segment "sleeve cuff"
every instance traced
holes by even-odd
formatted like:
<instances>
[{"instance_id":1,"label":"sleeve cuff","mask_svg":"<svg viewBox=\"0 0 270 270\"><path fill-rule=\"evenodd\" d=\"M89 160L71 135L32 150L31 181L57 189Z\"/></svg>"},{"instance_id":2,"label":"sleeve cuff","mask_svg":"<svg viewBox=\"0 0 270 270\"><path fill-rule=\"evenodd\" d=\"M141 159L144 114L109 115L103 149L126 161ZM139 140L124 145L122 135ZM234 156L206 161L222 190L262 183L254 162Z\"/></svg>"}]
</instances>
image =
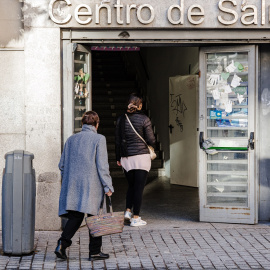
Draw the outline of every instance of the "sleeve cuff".
<instances>
[{"instance_id":1,"label":"sleeve cuff","mask_svg":"<svg viewBox=\"0 0 270 270\"><path fill-rule=\"evenodd\" d=\"M113 187L109 188L107 185L105 188L104 186L104 191L105 193L109 192L110 189L113 194L114 191L114 188Z\"/></svg>"}]
</instances>

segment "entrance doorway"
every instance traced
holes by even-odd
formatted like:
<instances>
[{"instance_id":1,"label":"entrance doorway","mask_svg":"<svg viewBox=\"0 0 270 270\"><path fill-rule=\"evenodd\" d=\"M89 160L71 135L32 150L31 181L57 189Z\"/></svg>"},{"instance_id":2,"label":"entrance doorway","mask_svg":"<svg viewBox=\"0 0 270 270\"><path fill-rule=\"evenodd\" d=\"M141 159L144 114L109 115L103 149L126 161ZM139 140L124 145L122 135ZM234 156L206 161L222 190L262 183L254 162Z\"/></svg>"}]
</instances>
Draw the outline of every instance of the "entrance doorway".
<instances>
[{"instance_id":1,"label":"entrance doorway","mask_svg":"<svg viewBox=\"0 0 270 270\"><path fill-rule=\"evenodd\" d=\"M143 94L145 99L145 109L152 120L157 138L159 155L156 176L165 176L169 177L172 170L176 170L176 178L181 171L193 176L194 183L174 182L170 184L182 184L199 188L200 198L199 210L201 221L244 223L257 223L257 215L255 173L255 159L252 150L253 136L255 128L255 71L256 63L255 59L256 51L254 46L227 48L218 47L214 48L182 47L140 47L138 52L120 52L125 68L135 71L134 85L129 84L133 76L117 68L117 63L113 60L111 67L108 71L110 75L106 77L103 71L94 71L104 79L97 83L104 86L103 90L95 86L93 65L100 66L98 62L93 61L93 55L98 54L106 58L106 52L96 52L87 44L77 46L74 50L74 43L69 50L74 56L78 50L84 52L89 64L80 59L73 63L72 72L80 72L74 70L74 64L78 64L82 68L86 67L92 74L84 84L88 94L85 98L85 110L93 109L102 114L107 110L103 107L109 103L118 101L119 106L115 104L109 104L110 108L115 111L109 118L104 119L104 126L100 128L101 133L108 132L109 150L114 151L113 138L114 128L108 128L109 121L113 125L117 114L124 111L124 99L120 94L120 85L116 83L114 74L121 75L126 78L131 77L126 81L122 81L123 90L125 87L127 96L131 92L140 90ZM179 104L182 112L174 123L170 123L169 110L170 102L170 91L169 80L179 76L193 78L194 86L193 103L194 125L186 125L188 134L194 134L192 143L188 142L192 135L177 138L182 141L182 148L178 148L177 144L172 148L170 132L174 132L176 126L181 130L182 121L187 121L187 111L191 106L185 109L183 103ZM95 110L95 96L97 92L101 107ZM181 161L173 156L173 152L184 157ZM175 90L185 90L181 85L176 83ZM175 94L184 96L184 91ZM179 196L179 205L181 205L181 196ZM73 104L73 111L78 107ZM116 169L116 163L111 167ZM114 90L116 95L111 97ZM179 216L179 211L174 214ZM185 162L190 166L184 166ZM188 151L193 152L190 156Z\"/></svg>"}]
</instances>

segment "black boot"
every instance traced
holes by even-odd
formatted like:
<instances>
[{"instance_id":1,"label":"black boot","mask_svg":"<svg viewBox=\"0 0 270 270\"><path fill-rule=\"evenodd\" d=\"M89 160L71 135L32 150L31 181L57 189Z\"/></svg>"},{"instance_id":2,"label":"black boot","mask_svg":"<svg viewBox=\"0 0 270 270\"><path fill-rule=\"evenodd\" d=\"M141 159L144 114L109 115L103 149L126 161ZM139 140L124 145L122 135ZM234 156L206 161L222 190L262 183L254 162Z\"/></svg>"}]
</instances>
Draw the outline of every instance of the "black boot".
<instances>
[{"instance_id":1,"label":"black boot","mask_svg":"<svg viewBox=\"0 0 270 270\"><path fill-rule=\"evenodd\" d=\"M61 240L58 240L58 244L56 248L54 253L55 253L58 258L65 260L67 260L66 249L67 248L64 248Z\"/></svg>"},{"instance_id":2,"label":"black boot","mask_svg":"<svg viewBox=\"0 0 270 270\"><path fill-rule=\"evenodd\" d=\"M89 253L89 261L102 260L108 259L109 258L109 254L105 254L101 252L99 253L94 255L90 255Z\"/></svg>"}]
</instances>

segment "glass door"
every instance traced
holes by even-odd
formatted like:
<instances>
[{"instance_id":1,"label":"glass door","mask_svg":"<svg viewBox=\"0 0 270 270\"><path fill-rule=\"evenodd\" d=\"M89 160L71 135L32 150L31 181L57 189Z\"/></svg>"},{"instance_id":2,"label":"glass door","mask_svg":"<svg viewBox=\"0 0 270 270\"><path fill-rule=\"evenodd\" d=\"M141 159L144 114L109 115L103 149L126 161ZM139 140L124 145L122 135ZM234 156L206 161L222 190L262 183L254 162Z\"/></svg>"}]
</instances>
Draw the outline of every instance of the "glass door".
<instances>
[{"instance_id":1,"label":"glass door","mask_svg":"<svg viewBox=\"0 0 270 270\"><path fill-rule=\"evenodd\" d=\"M80 44L74 43L69 43L64 45L63 56L63 124L63 142L65 142L69 136L80 131L82 127L81 121L83 113L92 109L92 80L91 57L91 52L89 47Z\"/></svg>"},{"instance_id":2,"label":"glass door","mask_svg":"<svg viewBox=\"0 0 270 270\"><path fill-rule=\"evenodd\" d=\"M74 94L73 92L74 98L74 123L73 132L76 133L81 131L82 125L81 121L82 117L85 112L90 110L91 104L90 105L91 87L90 67L91 59L91 54L89 50L85 47L79 44L78 45L74 53Z\"/></svg>"},{"instance_id":3,"label":"glass door","mask_svg":"<svg viewBox=\"0 0 270 270\"><path fill-rule=\"evenodd\" d=\"M253 224L257 222L257 208L254 147L255 115L256 60L256 50L255 46L201 48L200 53L200 69L201 73L200 84L200 107L199 111L200 133L199 173L200 189L200 221L212 222L242 223Z\"/></svg>"}]
</instances>

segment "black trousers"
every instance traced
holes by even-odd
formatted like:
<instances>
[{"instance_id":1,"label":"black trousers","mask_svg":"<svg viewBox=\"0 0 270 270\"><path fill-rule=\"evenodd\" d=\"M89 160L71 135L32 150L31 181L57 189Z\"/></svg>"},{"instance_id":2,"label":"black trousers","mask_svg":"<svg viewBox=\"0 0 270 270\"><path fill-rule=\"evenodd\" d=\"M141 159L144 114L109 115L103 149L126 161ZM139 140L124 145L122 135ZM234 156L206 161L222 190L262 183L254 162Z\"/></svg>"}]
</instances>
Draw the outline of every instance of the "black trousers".
<instances>
[{"instance_id":1,"label":"black trousers","mask_svg":"<svg viewBox=\"0 0 270 270\"><path fill-rule=\"evenodd\" d=\"M135 215L139 215L141 207L142 201L142 196L146 181L148 173L147 171L143 170L131 170L129 171L124 171L128 182L128 188L126 196L126 208L133 209L133 214Z\"/></svg>"},{"instance_id":2,"label":"black trousers","mask_svg":"<svg viewBox=\"0 0 270 270\"><path fill-rule=\"evenodd\" d=\"M63 241L62 242L62 246L65 248L69 247L72 243L71 239L79 228L82 222L85 214L77 211L68 211L68 212L67 216L68 220L59 240ZM101 252L102 241L102 237L92 237L89 232L90 243L89 241L89 255L93 255L98 254ZM92 215L87 215L90 216Z\"/></svg>"}]
</instances>

